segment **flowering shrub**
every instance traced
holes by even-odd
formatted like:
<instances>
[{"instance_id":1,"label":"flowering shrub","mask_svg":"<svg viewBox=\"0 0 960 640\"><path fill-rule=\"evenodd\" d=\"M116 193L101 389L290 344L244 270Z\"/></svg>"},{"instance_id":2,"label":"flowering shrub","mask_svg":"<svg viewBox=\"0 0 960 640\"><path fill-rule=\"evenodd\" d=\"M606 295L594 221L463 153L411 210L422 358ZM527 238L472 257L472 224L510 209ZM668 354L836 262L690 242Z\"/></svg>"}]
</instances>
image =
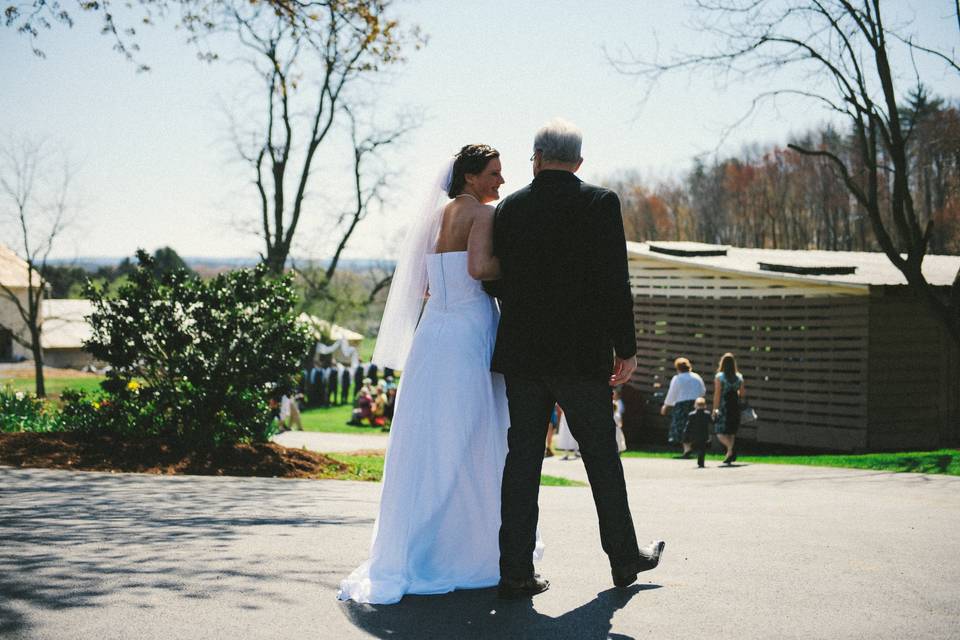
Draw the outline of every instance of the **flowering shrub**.
<instances>
[{"instance_id":1,"label":"flowering shrub","mask_svg":"<svg viewBox=\"0 0 960 640\"><path fill-rule=\"evenodd\" d=\"M164 417L150 393L139 394L139 384L134 392L124 389L113 392L104 391L90 392L69 389L64 391L61 397L62 405L61 419L64 427L70 430L91 433L97 431L106 431L127 436L164 434Z\"/></svg>"},{"instance_id":2,"label":"flowering shrub","mask_svg":"<svg viewBox=\"0 0 960 640\"><path fill-rule=\"evenodd\" d=\"M112 370L103 385L104 394L72 394L65 403L64 418L72 428L86 429L109 428L117 431L176 435L192 446L205 447L223 443L266 439L272 426L265 398L277 384L290 384L309 345L308 329L297 321L295 291L288 277L272 278L264 267L228 272L205 282L182 271L155 276L149 254L138 253L139 265L112 300L93 287L86 291L95 308L90 319L94 334L84 347L98 359L110 363Z\"/></svg>"},{"instance_id":3,"label":"flowering shrub","mask_svg":"<svg viewBox=\"0 0 960 640\"><path fill-rule=\"evenodd\" d=\"M44 432L56 430L59 425L58 411L46 401L38 398L32 394L21 391L15 391L8 386L0 387L0 432L16 432L21 431Z\"/></svg>"}]
</instances>

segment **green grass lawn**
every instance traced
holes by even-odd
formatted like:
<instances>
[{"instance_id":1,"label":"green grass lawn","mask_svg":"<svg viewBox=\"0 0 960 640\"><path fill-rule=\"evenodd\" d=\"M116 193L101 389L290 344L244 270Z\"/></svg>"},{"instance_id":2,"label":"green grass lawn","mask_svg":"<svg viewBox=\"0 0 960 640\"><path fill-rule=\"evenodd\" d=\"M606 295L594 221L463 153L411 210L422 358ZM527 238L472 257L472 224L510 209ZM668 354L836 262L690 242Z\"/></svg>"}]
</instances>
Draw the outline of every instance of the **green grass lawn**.
<instances>
[{"instance_id":1,"label":"green grass lawn","mask_svg":"<svg viewBox=\"0 0 960 640\"><path fill-rule=\"evenodd\" d=\"M906 472L943 474L960 476L960 449L941 449L933 451L859 454L853 455L838 454L802 455L740 455L737 460L742 463L787 464L865 469L892 472ZM348 426L352 410L351 404L327 408L307 409L301 414L305 431L386 436L379 428ZM48 398L57 399L65 389L72 388L87 391L97 391L102 377L48 377L45 381ZM382 458L363 458L348 462L355 467L353 479L379 480L382 470ZM32 378L0 378L0 387L10 386L17 391L34 392L34 382ZM623 457L676 458L677 452L652 449L623 452ZM581 486L582 483L544 475L541 483L546 486ZM375 339L367 337L362 348L372 352ZM715 463L722 461L722 455L708 454L707 459Z\"/></svg>"},{"instance_id":2,"label":"green grass lawn","mask_svg":"<svg viewBox=\"0 0 960 640\"><path fill-rule=\"evenodd\" d=\"M45 388L47 396L52 399L58 398L65 389L69 388L87 391L94 391L99 390L99 384L103 377L91 377L51 377L45 378ZM31 393L35 392L34 378L0 378L0 387L10 386L16 391L22 391Z\"/></svg>"},{"instance_id":3,"label":"green grass lawn","mask_svg":"<svg viewBox=\"0 0 960 640\"><path fill-rule=\"evenodd\" d=\"M350 469L346 472L336 476L336 479L353 480L379 481L382 479L384 460L384 456L358 456L339 453L325 454L336 460L350 465ZM578 487L588 486L582 482L543 474L541 478L541 486Z\"/></svg>"},{"instance_id":4,"label":"green grass lawn","mask_svg":"<svg viewBox=\"0 0 960 640\"><path fill-rule=\"evenodd\" d=\"M960 475L960 449L941 449L936 451L853 454L787 455L738 455L737 463L787 464L865 469L892 472L906 472ZM629 451L622 453L623 457L668 458L676 458L678 454L674 452L650 451ZM722 461L723 455L708 455L707 460L718 462Z\"/></svg>"},{"instance_id":5,"label":"green grass lawn","mask_svg":"<svg viewBox=\"0 0 960 640\"><path fill-rule=\"evenodd\" d=\"M387 432L382 432L380 428L368 427L359 427L346 424L350 419L353 408L350 404L328 408L315 408L302 411L301 415L304 431L357 434L387 436Z\"/></svg>"}]
</instances>

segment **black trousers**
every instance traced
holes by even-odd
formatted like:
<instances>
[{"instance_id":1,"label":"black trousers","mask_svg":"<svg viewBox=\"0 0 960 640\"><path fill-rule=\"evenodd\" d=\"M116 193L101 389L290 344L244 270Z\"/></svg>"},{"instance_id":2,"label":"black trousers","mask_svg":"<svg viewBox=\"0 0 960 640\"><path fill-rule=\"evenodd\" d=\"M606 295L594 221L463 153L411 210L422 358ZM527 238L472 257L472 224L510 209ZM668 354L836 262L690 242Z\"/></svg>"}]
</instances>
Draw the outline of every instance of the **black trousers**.
<instances>
[{"instance_id":1,"label":"black trousers","mask_svg":"<svg viewBox=\"0 0 960 640\"><path fill-rule=\"evenodd\" d=\"M697 456L698 466L703 467L705 463L705 457L706 453L707 445L706 441L701 441L697 442L692 442L692 450L696 452Z\"/></svg>"},{"instance_id":2,"label":"black trousers","mask_svg":"<svg viewBox=\"0 0 960 640\"><path fill-rule=\"evenodd\" d=\"M586 468L598 515L601 543L613 566L631 564L639 559L639 551L628 503L623 471L616 442L612 408L611 390L606 381L567 376L537 376L505 375L511 425L508 432L508 449L502 485L501 524L499 536L501 577L522 579L533 575L532 557L539 513L538 496L547 427L555 401L564 411L572 434L579 444L581 457Z\"/></svg>"}]
</instances>

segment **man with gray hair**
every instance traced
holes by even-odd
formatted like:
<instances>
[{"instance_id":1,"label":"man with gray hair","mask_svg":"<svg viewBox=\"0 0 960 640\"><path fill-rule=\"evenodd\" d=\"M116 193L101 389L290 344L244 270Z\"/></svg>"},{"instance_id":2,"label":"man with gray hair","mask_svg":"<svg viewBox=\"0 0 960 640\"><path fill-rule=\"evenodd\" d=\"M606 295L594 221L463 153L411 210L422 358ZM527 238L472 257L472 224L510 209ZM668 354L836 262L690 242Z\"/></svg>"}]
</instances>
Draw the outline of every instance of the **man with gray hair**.
<instances>
[{"instance_id":1,"label":"man with gray hair","mask_svg":"<svg viewBox=\"0 0 960 640\"><path fill-rule=\"evenodd\" d=\"M555 402L562 407L585 464L598 514L602 547L609 557L614 584L621 589L635 582L638 572L656 567L665 544L659 540L639 549L629 508L611 406L611 387L627 382L636 366L636 337L619 198L611 191L582 182L575 175L581 164L582 133L572 124L556 118L536 133L532 158L534 181L503 200L496 210L493 251L500 261L502 276L495 286L501 301L501 318L490 369L504 374L511 422L502 486L499 596L505 598L528 597L546 590L550 584L534 573L532 561L538 516L538 494L547 425Z\"/></svg>"}]
</instances>

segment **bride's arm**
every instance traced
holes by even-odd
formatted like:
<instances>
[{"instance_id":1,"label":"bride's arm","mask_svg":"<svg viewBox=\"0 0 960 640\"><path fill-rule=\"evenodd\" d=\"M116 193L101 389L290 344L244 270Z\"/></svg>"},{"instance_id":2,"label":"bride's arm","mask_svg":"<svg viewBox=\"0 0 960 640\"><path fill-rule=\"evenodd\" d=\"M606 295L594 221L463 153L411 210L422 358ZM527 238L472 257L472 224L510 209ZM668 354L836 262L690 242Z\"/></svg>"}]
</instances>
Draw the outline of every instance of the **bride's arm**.
<instances>
[{"instance_id":1,"label":"bride's arm","mask_svg":"<svg viewBox=\"0 0 960 640\"><path fill-rule=\"evenodd\" d=\"M477 208L468 238L468 272L471 277L477 280L494 280L500 277L500 267L499 260L493 254L493 242L494 208L484 205Z\"/></svg>"}]
</instances>

